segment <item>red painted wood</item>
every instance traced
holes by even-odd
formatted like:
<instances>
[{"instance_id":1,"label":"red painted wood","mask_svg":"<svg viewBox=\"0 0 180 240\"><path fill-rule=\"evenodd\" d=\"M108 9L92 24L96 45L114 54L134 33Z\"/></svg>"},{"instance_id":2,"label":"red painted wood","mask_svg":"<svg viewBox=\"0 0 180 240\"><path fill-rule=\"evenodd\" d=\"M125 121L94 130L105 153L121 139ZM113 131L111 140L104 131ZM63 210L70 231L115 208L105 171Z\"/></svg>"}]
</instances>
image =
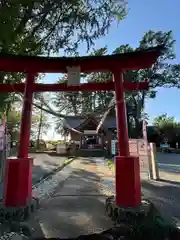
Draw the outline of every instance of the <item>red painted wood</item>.
<instances>
[{"instance_id":1,"label":"red painted wood","mask_svg":"<svg viewBox=\"0 0 180 240\"><path fill-rule=\"evenodd\" d=\"M163 47L159 47L152 48L145 50L141 50L133 52L121 54L112 55L104 56L92 56L72 58L62 57L58 58L50 57L42 57L24 56L6 55L0 54L0 71L11 72L19 72L56 73L60 72L65 74L67 71L66 66L80 66L82 72L107 72L111 71L114 67L114 65L119 66L123 71L128 70L148 68L151 67L161 53Z\"/></svg>"},{"instance_id":2,"label":"red painted wood","mask_svg":"<svg viewBox=\"0 0 180 240\"><path fill-rule=\"evenodd\" d=\"M115 160L116 168L115 166L116 176L116 204L123 208L127 208L130 207L135 208L140 206L141 204L141 191L140 172L139 159L138 157L130 156L129 157L125 156L117 156Z\"/></svg>"},{"instance_id":3,"label":"red painted wood","mask_svg":"<svg viewBox=\"0 0 180 240\"><path fill-rule=\"evenodd\" d=\"M6 207L21 207L26 206L30 203L32 196L32 171L33 159L29 157L30 158L8 158L6 164L5 184L4 193L4 198L3 200Z\"/></svg>"},{"instance_id":4,"label":"red painted wood","mask_svg":"<svg viewBox=\"0 0 180 240\"><path fill-rule=\"evenodd\" d=\"M117 112L117 128L119 144L120 156L116 158L116 203L122 207L135 207L140 205L140 186L138 162L137 159L129 156L129 148L127 130L124 96L124 91L133 91L145 89L148 89L148 83L143 83L139 84L135 83L122 82L122 72L128 70L148 68L157 60L157 57L161 55L162 47L154 48L122 54L107 56L100 56L72 58L56 58L21 56L6 55L0 54L0 71L9 72L28 72L26 83L10 85L8 84L0 84L0 92L24 92L24 99L21 124L21 130L18 157L16 160L8 159L6 173L5 196L4 201L6 206L13 207L27 206L31 199L32 187L32 161L28 157L29 140L32 104L32 96L33 92L55 91L91 91L112 90L116 92ZM111 81L107 83L98 83L82 84L79 86L68 86L65 84L34 84L35 73L57 73L55 72L67 73L67 66L80 66L82 72L114 72L115 84Z\"/></svg>"},{"instance_id":5,"label":"red painted wood","mask_svg":"<svg viewBox=\"0 0 180 240\"><path fill-rule=\"evenodd\" d=\"M23 158L28 157L29 147L30 132L31 124L32 106L33 93L32 90L32 85L35 78L35 74L31 73L28 73L25 85L24 97L24 101L23 106L21 120L20 139L19 146L18 157Z\"/></svg>"},{"instance_id":6,"label":"red painted wood","mask_svg":"<svg viewBox=\"0 0 180 240\"><path fill-rule=\"evenodd\" d=\"M123 73L118 71L113 74L114 75L115 89L116 108L116 119L117 129L118 145L118 149L120 156L129 156L129 142L128 131L126 113L126 105L124 96L123 79Z\"/></svg>"},{"instance_id":7,"label":"red painted wood","mask_svg":"<svg viewBox=\"0 0 180 240\"><path fill-rule=\"evenodd\" d=\"M116 204L123 208L130 207L139 207L141 203L141 189L140 178L139 159L135 157L130 156L129 145L128 129L127 124L126 109L126 105L124 96L123 75L121 71L117 71L113 73L114 77L115 87L116 111L117 135L118 139L118 148L119 156L116 157L116 196Z\"/></svg>"}]
</instances>

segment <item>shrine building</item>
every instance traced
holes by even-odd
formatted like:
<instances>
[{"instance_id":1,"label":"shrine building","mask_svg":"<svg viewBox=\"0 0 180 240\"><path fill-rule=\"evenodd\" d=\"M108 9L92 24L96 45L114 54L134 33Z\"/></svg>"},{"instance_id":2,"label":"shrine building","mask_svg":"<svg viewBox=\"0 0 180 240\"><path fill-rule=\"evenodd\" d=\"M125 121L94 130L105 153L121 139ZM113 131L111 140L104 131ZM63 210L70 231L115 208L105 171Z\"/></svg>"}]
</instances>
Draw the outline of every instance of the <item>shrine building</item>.
<instances>
[{"instance_id":1,"label":"shrine building","mask_svg":"<svg viewBox=\"0 0 180 240\"><path fill-rule=\"evenodd\" d=\"M77 147L76 150L80 151L81 155L89 155L90 151L93 156L99 155L98 156L102 155L103 157L104 153L104 147L108 144L110 148L111 140L116 137L116 120L115 116L110 115L108 116L107 116L105 120L101 126L98 132L96 130L98 126L101 119L101 117L93 117L91 116L86 118L73 116L71 118L70 116L65 119L63 128L66 136L69 136L70 141L75 143Z\"/></svg>"},{"instance_id":2,"label":"shrine building","mask_svg":"<svg viewBox=\"0 0 180 240\"><path fill-rule=\"evenodd\" d=\"M111 140L116 139L117 137L117 133L116 120L115 111L111 111L105 119L102 124L98 132L96 130L102 117L102 116L97 117L90 116L86 118L85 117L71 116L67 116L63 124L64 133L65 141L68 136L68 139L77 146L71 151L75 151L84 156L104 156L104 150L107 145L110 150L111 148ZM156 142L158 135L157 131L154 126L149 126L147 127L149 142ZM133 137L134 139L134 136L129 136L130 138Z\"/></svg>"}]
</instances>

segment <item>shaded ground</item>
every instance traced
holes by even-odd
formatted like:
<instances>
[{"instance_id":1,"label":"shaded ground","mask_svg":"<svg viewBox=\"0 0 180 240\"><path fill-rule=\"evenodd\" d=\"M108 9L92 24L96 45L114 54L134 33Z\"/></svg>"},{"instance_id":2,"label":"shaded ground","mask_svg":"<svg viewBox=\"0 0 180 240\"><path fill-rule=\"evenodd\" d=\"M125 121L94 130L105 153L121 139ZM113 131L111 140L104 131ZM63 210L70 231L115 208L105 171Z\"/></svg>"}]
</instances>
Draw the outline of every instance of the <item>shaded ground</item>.
<instances>
[{"instance_id":1,"label":"shaded ground","mask_svg":"<svg viewBox=\"0 0 180 240\"><path fill-rule=\"evenodd\" d=\"M37 212L35 226L37 230L34 237L41 237L45 234L45 237L59 237L63 238L72 237L93 232L98 232L111 227L112 223L105 215L104 210L104 204L106 197L102 195L102 186L106 184L106 189L114 193L114 178L112 173L107 166L103 165L102 161L97 161L97 165L94 161L98 159L87 159L81 158L74 161L71 165L73 168L72 175L59 185L52 199L44 201L40 210ZM163 215L172 218L178 223L180 223L180 184L167 181L156 182L148 181L142 181L142 191L145 196L154 202Z\"/></svg>"},{"instance_id":2,"label":"shaded ground","mask_svg":"<svg viewBox=\"0 0 180 240\"><path fill-rule=\"evenodd\" d=\"M180 179L179 173L175 173L171 167L167 167L171 164L169 163L174 164L174 165L178 163L178 156L177 154L175 160L172 156L172 162L171 159L171 154L158 154L158 157L159 163L167 164L166 173L165 171L163 172L161 167L160 170L160 174L161 178L165 177L162 180L157 182L148 180L143 180L141 181L142 187L142 192L144 196L155 203L155 204L164 216L175 221L179 226L180 224L180 184L179 177ZM114 189L115 183L113 178L110 179L106 181L106 183L113 191L114 193Z\"/></svg>"},{"instance_id":3,"label":"shaded ground","mask_svg":"<svg viewBox=\"0 0 180 240\"><path fill-rule=\"evenodd\" d=\"M67 159L67 157L57 157L53 156L53 157L46 154L30 154L31 158L32 156L34 160L33 164L32 179L32 181L33 185L40 181L42 179L47 176L55 170L64 164ZM0 201L3 197L3 183L0 183Z\"/></svg>"},{"instance_id":4,"label":"shaded ground","mask_svg":"<svg viewBox=\"0 0 180 240\"><path fill-rule=\"evenodd\" d=\"M73 237L77 236L81 234L85 234L93 232L99 232L112 226L112 222L105 216L104 207L106 197L102 195L101 187L102 189L101 178L102 172L97 168L96 163L89 159L81 159L76 160L73 164L73 173L69 178L59 185L52 199L48 200L42 204L42 208L38 213L36 217L37 220L41 229L36 236L41 236L42 232L47 237Z\"/></svg>"},{"instance_id":5,"label":"shaded ground","mask_svg":"<svg viewBox=\"0 0 180 240\"><path fill-rule=\"evenodd\" d=\"M67 158L68 157L52 157L46 154L29 154L34 158L33 171L32 176L33 184L37 182L40 179L52 172L63 164Z\"/></svg>"},{"instance_id":6,"label":"shaded ground","mask_svg":"<svg viewBox=\"0 0 180 240\"><path fill-rule=\"evenodd\" d=\"M142 189L144 196L153 201L164 216L166 216L174 221L180 226L180 184L170 181L153 182L151 181L142 181Z\"/></svg>"}]
</instances>

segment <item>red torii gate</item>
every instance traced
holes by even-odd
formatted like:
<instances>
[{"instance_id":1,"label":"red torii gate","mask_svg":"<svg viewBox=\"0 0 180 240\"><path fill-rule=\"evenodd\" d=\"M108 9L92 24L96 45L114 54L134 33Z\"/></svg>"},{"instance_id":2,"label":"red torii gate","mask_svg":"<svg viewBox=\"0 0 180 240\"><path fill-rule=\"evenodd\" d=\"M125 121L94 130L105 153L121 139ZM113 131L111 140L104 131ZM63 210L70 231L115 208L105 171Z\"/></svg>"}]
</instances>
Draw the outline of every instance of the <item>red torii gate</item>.
<instances>
[{"instance_id":1,"label":"red torii gate","mask_svg":"<svg viewBox=\"0 0 180 240\"><path fill-rule=\"evenodd\" d=\"M128 91L148 89L148 85L146 82L140 83L135 83L123 82L122 71L150 68L161 54L164 46L159 46L154 48L150 48L146 50L106 56L94 56L67 58L65 57L57 58L43 57L4 55L0 54L0 71L7 72L23 72L27 73L26 83L16 84L0 84L0 92L24 92L24 98L21 123L20 140L17 159L11 158L7 159L4 196L4 203L6 207L16 207L27 206L31 203L32 195L32 167L33 159L28 156L30 133L32 102L33 92L56 91L87 91L110 90L115 90L117 121L118 146L119 154L116 158L116 204L122 207L138 207L141 203L141 188L140 179L139 158L130 155L129 150L128 133L126 119L126 107L124 97L124 91ZM78 86L69 86L65 84L41 84L35 83L35 78L38 73L67 73L67 67L73 67L78 65L82 72L112 72L114 80L106 83L92 83L82 84Z\"/></svg>"}]
</instances>

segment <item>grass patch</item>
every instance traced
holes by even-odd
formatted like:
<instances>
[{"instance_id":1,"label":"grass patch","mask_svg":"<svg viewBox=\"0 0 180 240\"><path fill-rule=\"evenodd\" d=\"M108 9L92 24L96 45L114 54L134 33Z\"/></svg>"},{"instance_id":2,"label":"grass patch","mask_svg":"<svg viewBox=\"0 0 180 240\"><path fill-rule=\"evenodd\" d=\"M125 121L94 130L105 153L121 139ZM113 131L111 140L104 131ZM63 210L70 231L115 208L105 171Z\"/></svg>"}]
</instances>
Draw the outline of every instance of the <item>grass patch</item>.
<instances>
[{"instance_id":1,"label":"grass patch","mask_svg":"<svg viewBox=\"0 0 180 240\"><path fill-rule=\"evenodd\" d=\"M108 159L106 160L108 165L110 169L114 169L114 162L113 164L112 160Z\"/></svg>"}]
</instances>

